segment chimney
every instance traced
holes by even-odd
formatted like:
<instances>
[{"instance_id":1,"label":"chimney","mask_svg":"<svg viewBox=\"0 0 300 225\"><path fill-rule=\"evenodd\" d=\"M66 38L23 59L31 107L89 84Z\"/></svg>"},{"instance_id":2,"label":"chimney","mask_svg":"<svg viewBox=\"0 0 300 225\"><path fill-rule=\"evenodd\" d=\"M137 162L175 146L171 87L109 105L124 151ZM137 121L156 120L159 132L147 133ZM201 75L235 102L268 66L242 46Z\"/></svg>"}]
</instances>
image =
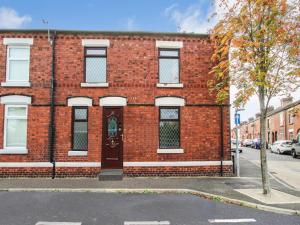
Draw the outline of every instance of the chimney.
<instances>
[{"instance_id":1,"label":"chimney","mask_svg":"<svg viewBox=\"0 0 300 225\"><path fill-rule=\"evenodd\" d=\"M251 116L248 120L249 122L254 121L254 118L252 117Z\"/></svg>"},{"instance_id":2,"label":"chimney","mask_svg":"<svg viewBox=\"0 0 300 225\"><path fill-rule=\"evenodd\" d=\"M285 97L287 98L282 98L281 101L281 107L283 107L293 102L293 97Z\"/></svg>"}]
</instances>

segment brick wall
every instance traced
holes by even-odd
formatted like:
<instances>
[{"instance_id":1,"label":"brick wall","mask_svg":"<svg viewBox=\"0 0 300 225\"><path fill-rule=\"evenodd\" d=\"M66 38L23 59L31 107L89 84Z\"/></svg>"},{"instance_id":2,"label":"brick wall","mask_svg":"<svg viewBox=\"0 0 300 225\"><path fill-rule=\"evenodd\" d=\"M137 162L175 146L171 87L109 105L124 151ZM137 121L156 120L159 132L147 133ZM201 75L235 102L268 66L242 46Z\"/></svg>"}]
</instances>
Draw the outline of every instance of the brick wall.
<instances>
[{"instance_id":1,"label":"brick wall","mask_svg":"<svg viewBox=\"0 0 300 225\"><path fill-rule=\"evenodd\" d=\"M78 33L58 33L56 40L56 71L56 96L55 123L56 127L55 160L59 162L101 162L102 134L102 109L99 105L99 97L108 96L123 96L128 98L128 106L124 106L124 161L129 162L142 161L219 161L221 157L221 128L220 107L215 105L215 96L210 93L207 87L207 81L212 78L208 73L211 67L210 56L212 52L212 46L206 36L186 35L142 34L124 34L96 33L92 34ZM0 33L0 81L5 81L6 48L2 43L4 37L29 37L35 40L31 47L30 64L30 81L32 85L30 88L8 88L0 87L0 95L13 94L24 94L32 96L32 103L29 107L28 126L28 155L0 155L0 162L47 162L49 158L48 140L49 108L49 86L51 71L51 50L45 33ZM186 106L181 107L181 146L184 150L184 154L157 154L158 142L158 107L154 107L154 99L159 96L178 96L186 99ZM110 87L104 88L81 88L80 83L84 82L84 48L81 43L82 39L110 39L110 45L107 49L107 79ZM71 148L71 130L72 108L67 106L67 97L84 96L93 98L93 106L89 107L88 146L88 156L68 156L68 152ZM158 50L155 45L155 40L174 41L182 41L184 46L180 51L180 79L185 87L176 89L166 88L157 88L158 78ZM215 174L220 170L219 166L184 168L175 167L167 170L166 174L184 173L191 174ZM100 172L100 168L63 168L56 168L59 176L78 176L83 175L92 176ZM229 112L228 107L223 107L224 122L223 126L224 138L224 160L230 160L229 142L230 138ZM16 171L17 176L21 174L26 175L30 174L31 169L22 168ZM0 105L0 129L3 130L3 124L4 106ZM136 174L137 168L133 169L129 167L123 170L129 175ZM0 173L7 174L16 169L6 169L0 168ZM49 168L40 168L42 176L49 172ZM3 135L0 131L0 148L2 148ZM225 170L230 174L231 166L227 166ZM162 167L156 173L161 175Z\"/></svg>"}]
</instances>

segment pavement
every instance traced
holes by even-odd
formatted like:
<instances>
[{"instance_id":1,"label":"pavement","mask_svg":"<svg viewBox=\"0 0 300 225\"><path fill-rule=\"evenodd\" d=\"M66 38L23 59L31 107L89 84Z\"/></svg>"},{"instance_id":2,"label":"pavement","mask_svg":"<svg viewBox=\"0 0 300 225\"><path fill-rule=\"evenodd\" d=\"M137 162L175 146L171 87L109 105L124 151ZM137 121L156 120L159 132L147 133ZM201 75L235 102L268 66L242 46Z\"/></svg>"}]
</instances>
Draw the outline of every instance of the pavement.
<instances>
[{"instance_id":1,"label":"pavement","mask_svg":"<svg viewBox=\"0 0 300 225\"><path fill-rule=\"evenodd\" d=\"M295 203L273 204L263 203L237 190L244 189L261 189L260 166L255 162L259 156L259 151L252 149L245 149L241 155L241 177L174 177L164 178L160 177L132 178L126 177L120 181L99 181L98 179L84 178L75 178L71 179L63 178L61 179L57 178L53 180L49 178L18 178L14 179L12 178L0 179L0 191L9 191L13 192L22 191L60 191L71 192L78 191L113 190L113 189L122 191L126 190L130 192L139 189L146 193L151 193L153 189L174 191L178 190L182 192L189 190L201 192L200 196L206 196L202 193L207 193L208 198L215 199L226 198L250 203L256 205L260 205L267 206L289 210L300 210L300 203ZM294 186L291 182L279 173L272 175L270 180L272 188L277 191L292 195L296 197L300 197L300 190ZM275 161L289 161L296 162L300 169L300 159L294 159L290 156L274 155L267 154L270 161ZM299 170L298 170L290 176L298 176ZM273 165L269 170L273 171ZM240 201L236 204L242 204ZM223 202L231 202L227 200Z\"/></svg>"},{"instance_id":2,"label":"pavement","mask_svg":"<svg viewBox=\"0 0 300 225\"><path fill-rule=\"evenodd\" d=\"M270 174L276 178L280 181L292 188L300 191L300 158L294 158L289 155L283 154L283 155L275 153L271 153L270 151L267 152L268 166ZM260 160L259 151L254 149L246 148L244 148L244 151L242 155L241 153L241 157L249 162L253 163L259 167L260 167ZM260 172L256 176L260 176ZM256 174L251 174L255 176L255 175Z\"/></svg>"},{"instance_id":3,"label":"pavement","mask_svg":"<svg viewBox=\"0 0 300 225\"><path fill-rule=\"evenodd\" d=\"M256 209L241 207L234 205L230 205L197 197L197 196L186 194L158 194L150 193L146 194L94 193L63 193L51 192L47 193L35 192L24 192L20 193L0 192L0 225L7 225L85 225L197 225L226 224L279 225L300 225L300 217L296 216L284 215L268 212L264 212Z\"/></svg>"}]
</instances>

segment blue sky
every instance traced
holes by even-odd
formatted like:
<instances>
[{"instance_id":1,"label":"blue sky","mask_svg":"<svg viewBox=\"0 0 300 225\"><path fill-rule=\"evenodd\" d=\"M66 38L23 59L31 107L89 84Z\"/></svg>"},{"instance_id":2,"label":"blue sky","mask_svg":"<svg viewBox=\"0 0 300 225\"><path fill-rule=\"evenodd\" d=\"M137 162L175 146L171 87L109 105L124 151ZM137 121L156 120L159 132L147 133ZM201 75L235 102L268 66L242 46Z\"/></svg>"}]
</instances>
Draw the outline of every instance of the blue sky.
<instances>
[{"instance_id":1,"label":"blue sky","mask_svg":"<svg viewBox=\"0 0 300 225\"><path fill-rule=\"evenodd\" d=\"M24 1L18 0L0 0L0 5L3 15L3 10L14 10L16 14L21 20L12 21L13 28L45 28L41 19L47 19L51 28L60 29L74 29L97 30L132 30L155 31L167 31L172 32L179 31L184 29L188 32L193 31L192 29L199 30L200 23L205 23L212 10L212 0L111 0L107 1L101 0L87 0L83 1L69 0L28 0ZM1 25L1 16L0 19L0 28L6 28Z\"/></svg>"}]
</instances>

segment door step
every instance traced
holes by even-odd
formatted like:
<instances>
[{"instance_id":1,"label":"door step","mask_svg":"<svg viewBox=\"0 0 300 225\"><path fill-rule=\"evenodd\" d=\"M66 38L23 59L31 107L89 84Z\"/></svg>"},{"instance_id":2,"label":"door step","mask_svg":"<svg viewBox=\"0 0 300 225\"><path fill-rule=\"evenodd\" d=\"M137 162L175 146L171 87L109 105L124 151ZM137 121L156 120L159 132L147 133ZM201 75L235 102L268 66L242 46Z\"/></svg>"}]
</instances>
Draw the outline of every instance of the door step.
<instances>
[{"instance_id":1,"label":"door step","mask_svg":"<svg viewBox=\"0 0 300 225\"><path fill-rule=\"evenodd\" d=\"M103 169L99 175L99 180L101 181L105 181L122 180L123 178L123 170L121 169Z\"/></svg>"}]
</instances>

